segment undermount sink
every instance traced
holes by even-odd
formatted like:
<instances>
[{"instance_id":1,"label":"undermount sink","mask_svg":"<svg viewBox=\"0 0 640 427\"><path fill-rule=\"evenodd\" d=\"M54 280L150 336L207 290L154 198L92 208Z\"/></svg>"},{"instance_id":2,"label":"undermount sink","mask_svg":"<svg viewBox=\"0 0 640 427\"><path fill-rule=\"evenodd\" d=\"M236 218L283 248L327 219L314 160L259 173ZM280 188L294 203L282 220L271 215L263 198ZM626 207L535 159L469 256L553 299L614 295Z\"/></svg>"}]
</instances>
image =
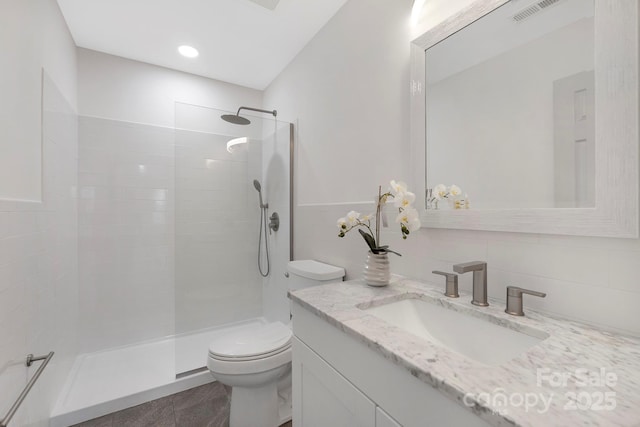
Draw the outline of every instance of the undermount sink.
<instances>
[{"instance_id":1,"label":"undermount sink","mask_svg":"<svg viewBox=\"0 0 640 427\"><path fill-rule=\"evenodd\" d=\"M409 298L369 308L364 309L367 313L379 318L405 331L445 347L475 361L488 365L499 365L513 359L545 339L549 336L544 332L532 329L531 335L491 323L481 318L449 309L417 298Z\"/></svg>"}]
</instances>

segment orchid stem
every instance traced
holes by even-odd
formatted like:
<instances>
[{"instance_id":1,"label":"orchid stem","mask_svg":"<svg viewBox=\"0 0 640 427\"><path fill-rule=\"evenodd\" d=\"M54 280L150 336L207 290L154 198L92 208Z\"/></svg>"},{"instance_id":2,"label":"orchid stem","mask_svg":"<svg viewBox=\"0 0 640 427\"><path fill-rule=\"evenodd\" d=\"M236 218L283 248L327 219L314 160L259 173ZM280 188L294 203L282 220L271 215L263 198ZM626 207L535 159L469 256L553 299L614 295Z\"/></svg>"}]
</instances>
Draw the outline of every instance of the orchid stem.
<instances>
[{"instance_id":1,"label":"orchid stem","mask_svg":"<svg viewBox=\"0 0 640 427\"><path fill-rule=\"evenodd\" d=\"M382 198L381 190L381 186L379 186L379 190L377 203L376 214L376 237L375 235L376 246L379 247L381 246L380 237L379 238L380 230L380 225L381 203L381 196Z\"/></svg>"}]
</instances>

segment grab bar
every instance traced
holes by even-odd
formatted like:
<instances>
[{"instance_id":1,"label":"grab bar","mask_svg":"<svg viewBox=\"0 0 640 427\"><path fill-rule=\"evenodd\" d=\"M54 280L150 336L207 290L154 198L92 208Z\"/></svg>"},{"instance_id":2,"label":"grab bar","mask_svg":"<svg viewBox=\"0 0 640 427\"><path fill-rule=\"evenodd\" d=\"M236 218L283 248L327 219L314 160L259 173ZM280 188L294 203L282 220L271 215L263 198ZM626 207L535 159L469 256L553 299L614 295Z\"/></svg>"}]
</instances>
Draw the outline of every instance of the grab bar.
<instances>
[{"instance_id":1,"label":"grab bar","mask_svg":"<svg viewBox=\"0 0 640 427\"><path fill-rule=\"evenodd\" d=\"M7 427L8 424L17 411L20 406L47 365L55 353L52 351L47 354L49 355L35 357L31 354L27 355L25 363L27 367L31 366L33 362L37 361L44 360L34 375L23 390L4 418L0 422L0 427Z\"/></svg>"}]
</instances>

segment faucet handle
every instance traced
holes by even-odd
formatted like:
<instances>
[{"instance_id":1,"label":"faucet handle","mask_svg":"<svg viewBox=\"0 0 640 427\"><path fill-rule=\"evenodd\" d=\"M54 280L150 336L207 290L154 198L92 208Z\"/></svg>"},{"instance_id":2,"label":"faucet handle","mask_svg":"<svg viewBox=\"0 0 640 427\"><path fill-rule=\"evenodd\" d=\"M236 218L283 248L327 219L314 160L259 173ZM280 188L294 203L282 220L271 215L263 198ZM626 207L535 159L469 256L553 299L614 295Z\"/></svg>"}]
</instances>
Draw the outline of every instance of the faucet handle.
<instances>
[{"instance_id":1,"label":"faucet handle","mask_svg":"<svg viewBox=\"0 0 640 427\"><path fill-rule=\"evenodd\" d=\"M524 316L523 307L523 300L522 295L527 294L543 298L546 297L546 293L536 291L522 288L515 286L507 286L506 292L507 296L507 304L505 312L512 315L520 316Z\"/></svg>"},{"instance_id":2,"label":"faucet handle","mask_svg":"<svg viewBox=\"0 0 640 427\"><path fill-rule=\"evenodd\" d=\"M507 286L507 291L509 295L513 295L515 296L519 295L526 294L537 296L542 298L546 297L546 293L544 293L515 286Z\"/></svg>"},{"instance_id":3,"label":"faucet handle","mask_svg":"<svg viewBox=\"0 0 640 427\"><path fill-rule=\"evenodd\" d=\"M454 273L450 273L439 271L432 271L433 274L441 275L446 277L446 289L444 295L451 298L459 298L458 289L458 275Z\"/></svg>"}]
</instances>

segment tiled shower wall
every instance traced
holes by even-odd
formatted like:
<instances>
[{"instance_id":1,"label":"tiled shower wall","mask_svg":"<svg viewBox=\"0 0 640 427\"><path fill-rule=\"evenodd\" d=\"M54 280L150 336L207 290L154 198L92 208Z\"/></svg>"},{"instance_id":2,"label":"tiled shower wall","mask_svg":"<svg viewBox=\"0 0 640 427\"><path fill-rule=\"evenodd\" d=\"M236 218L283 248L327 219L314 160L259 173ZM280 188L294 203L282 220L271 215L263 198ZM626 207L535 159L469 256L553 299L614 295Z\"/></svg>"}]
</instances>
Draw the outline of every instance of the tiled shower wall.
<instances>
[{"instance_id":1,"label":"tiled shower wall","mask_svg":"<svg viewBox=\"0 0 640 427\"><path fill-rule=\"evenodd\" d=\"M253 179L261 179L261 145L257 142L239 145L230 154L226 149L226 143L231 137L203 132L176 130L176 279L175 290L176 312L176 334L262 316L262 282L256 268L259 218L258 195L252 184Z\"/></svg>"},{"instance_id":2,"label":"tiled shower wall","mask_svg":"<svg viewBox=\"0 0 640 427\"><path fill-rule=\"evenodd\" d=\"M173 257L174 245L173 231L174 227L174 154L172 129L81 116L79 122L79 263L82 351L88 352L173 334L174 329Z\"/></svg>"},{"instance_id":3,"label":"tiled shower wall","mask_svg":"<svg viewBox=\"0 0 640 427\"><path fill-rule=\"evenodd\" d=\"M261 281L254 267L257 244L258 209L257 195L250 182L260 176L261 161L259 146L252 145L250 157L246 146L230 154L225 150L228 138L203 132L175 131L169 128L82 116L79 121L79 262L82 352L90 352L261 316Z\"/></svg>"}]
</instances>

